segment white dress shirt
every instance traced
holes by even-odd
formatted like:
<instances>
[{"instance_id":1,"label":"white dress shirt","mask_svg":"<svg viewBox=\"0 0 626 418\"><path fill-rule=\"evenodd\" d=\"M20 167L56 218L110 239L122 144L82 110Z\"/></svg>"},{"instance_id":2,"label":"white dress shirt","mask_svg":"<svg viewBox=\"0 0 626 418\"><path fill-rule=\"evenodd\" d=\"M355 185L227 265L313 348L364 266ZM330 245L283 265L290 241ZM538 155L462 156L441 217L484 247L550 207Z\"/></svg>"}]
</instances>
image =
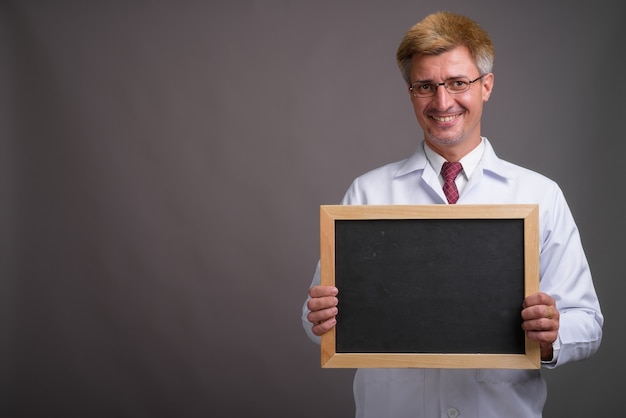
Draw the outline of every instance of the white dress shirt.
<instances>
[{"instance_id":1,"label":"white dress shirt","mask_svg":"<svg viewBox=\"0 0 626 418\"><path fill-rule=\"evenodd\" d=\"M468 180L478 165L483 155L485 146L483 141L459 161L462 165L463 169L456 178L455 183L460 194L468 182ZM441 173L441 168L446 160L434 151L424 143L423 146L428 161L436 173ZM439 179L441 187L443 187L444 179L440 174Z\"/></svg>"},{"instance_id":2,"label":"white dress shirt","mask_svg":"<svg viewBox=\"0 0 626 418\"><path fill-rule=\"evenodd\" d=\"M460 179L458 204L539 204L540 254L540 289L555 298L560 314L560 327L552 361L542 363L543 367L551 368L570 362L586 359L596 352L601 342L603 318L577 228L561 190L555 182L537 173L499 159L487 139L483 138L480 147L464 158L464 178ZM354 381L354 393L357 418L461 417L466 418L526 418L541 417L547 394L546 383L538 370L464 369L358 369ZM352 205L377 204L446 204L439 172L444 160L423 144L417 152L407 159L375 169L355 179L344 196L341 204ZM311 332L311 324L307 319L308 310L305 302L302 311L302 322L307 333L314 342L319 343L320 339ZM311 285L319 285L319 263Z\"/></svg>"}]
</instances>

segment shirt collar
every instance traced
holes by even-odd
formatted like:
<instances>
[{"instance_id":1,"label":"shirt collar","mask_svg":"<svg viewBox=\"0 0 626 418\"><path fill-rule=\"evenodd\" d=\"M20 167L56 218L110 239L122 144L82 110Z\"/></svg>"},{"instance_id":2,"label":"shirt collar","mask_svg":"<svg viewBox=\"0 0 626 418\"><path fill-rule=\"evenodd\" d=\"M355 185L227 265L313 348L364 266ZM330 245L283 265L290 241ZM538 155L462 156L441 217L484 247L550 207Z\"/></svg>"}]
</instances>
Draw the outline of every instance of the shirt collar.
<instances>
[{"instance_id":1,"label":"shirt collar","mask_svg":"<svg viewBox=\"0 0 626 418\"><path fill-rule=\"evenodd\" d=\"M485 148L485 140L481 137L481 142L471 151L459 161L463 165L463 170L462 172L466 179L469 179L478 165L483 155ZM445 158L438 154L429 147L428 147L424 141L423 146L426 157L435 172L440 173L444 162L446 162Z\"/></svg>"},{"instance_id":2,"label":"shirt collar","mask_svg":"<svg viewBox=\"0 0 626 418\"><path fill-rule=\"evenodd\" d=\"M502 178L512 178L512 174L506 167L504 163L496 155L489 141L486 137L482 137L481 143L473 150L461 160L468 179L478 167ZM421 147L411 156L402 163L394 176L399 177L415 171L423 171L429 164L438 176L445 159L430 149L423 141Z\"/></svg>"}]
</instances>

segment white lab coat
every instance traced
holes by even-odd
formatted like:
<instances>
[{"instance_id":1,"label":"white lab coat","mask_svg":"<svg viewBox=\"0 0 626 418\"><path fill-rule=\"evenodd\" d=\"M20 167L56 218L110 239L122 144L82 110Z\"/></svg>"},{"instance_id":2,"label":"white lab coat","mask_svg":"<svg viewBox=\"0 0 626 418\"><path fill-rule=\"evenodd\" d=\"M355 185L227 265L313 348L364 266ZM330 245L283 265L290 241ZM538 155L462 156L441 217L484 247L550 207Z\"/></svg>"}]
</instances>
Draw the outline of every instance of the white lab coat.
<instances>
[{"instance_id":1,"label":"white lab coat","mask_svg":"<svg viewBox=\"0 0 626 418\"><path fill-rule=\"evenodd\" d=\"M570 362L586 359L596 352L601 342L603 318L577 228L564 196L556 183L542 175L499 159L487 139L483 138L485 149L481 160L461 192L457 204L538 204L540 231L540 289L554 298L561 315L558 341L554 344L554 359L542 365L551 368ZM354 393L357 418L461 417L466 418L524 418L541 417L547 393L546 383L538 370L452 369L358 369L354 381ZM410 158L375 169L355 179L342 200L342 204L352 205L373 204L442 204L446 202L438 174L430 165L422 147ZM320 338L312 334L305 301L302 314L303 326L311 339L319 344ZM319 264L311 285L319 284Z\"/></svg>"}]
</instances>

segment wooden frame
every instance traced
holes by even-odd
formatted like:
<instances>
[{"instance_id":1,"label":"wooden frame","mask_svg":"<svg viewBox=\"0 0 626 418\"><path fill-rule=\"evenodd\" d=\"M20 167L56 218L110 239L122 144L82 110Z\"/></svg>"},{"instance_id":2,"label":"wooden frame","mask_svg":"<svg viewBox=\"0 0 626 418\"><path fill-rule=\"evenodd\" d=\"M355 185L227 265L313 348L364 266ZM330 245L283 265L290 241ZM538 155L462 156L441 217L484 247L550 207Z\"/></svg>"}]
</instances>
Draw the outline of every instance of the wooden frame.
<instances>
[{"instance_id":1,"label":"wooden frame","mask_svg":"<svg viewBox=\"0 0 626 418\"><path fill-rule=\"evenodd\" d=\"M340 261L336 258L336 242L342 242L336 232L336 226L345 225L340 221L403 220L430 220L443 221L452 220L461 226L476 221L511 220L521 225L522 243L520 247L521 254L514 255L522 262L520 277L512 280L523 280L517 285L524 297L539 290L539 252L538 205L321 205L320 210L320 241L321 285L337 285L336 266ZM358 343L359 350L338 350L337 345L341 335L342 313L348 309L341 301L347 297L350 278L343 278L339 290L339 311L337 326L321 336L321 365L325 368L488 368L535 369L540 367L540 351L538 343L527 339L521 330L521 352L449 352L445 349L435 352L409 349L400 351L379 349L361 351ZM484 314L494 316L494 312L490 310L490 303L481 303L476 309L485 309ZM369 321L366 336L362 341L376 341L378 336L370 334ZM406 234L416 242L423 242L428 236L413 239L416 235ZM521 311L521 299L518 304L511 308L516 313ZM431 333L425 333L420 339L433 338ZM369 307L359 308L361 313L372 311ZM436 330L442 329L444 334L448 326L440 326ZM486 263L483 270L488 272L490 264ZM388 322L393 327L401 320ZM471 248L481 247L488 239ZM362 223L347 223L347 225L367 225ZM404 232L413 224L400 228ZM470 293L467 300L476 299ZM411 257L413 264L416 257L412 253ZM499 287L487 284L490 289ZM351 306L359 304L362 297ZM439 304L430 309L438 310ZM442 312L451 309L443 307ZM450 288L456 287L457 280ZM359 320L360 315L352 315ZM411 324L420 321L410 320ZM491 340L484 338L476 341ZM442 222L444 229L447 222ZM521 325L521 314L518 321ZM479 295L482 289L477 289ZM518 303L515 297L513 303ZM373 243L379 242L374 238Z\"/></svg>"}]
</instances>

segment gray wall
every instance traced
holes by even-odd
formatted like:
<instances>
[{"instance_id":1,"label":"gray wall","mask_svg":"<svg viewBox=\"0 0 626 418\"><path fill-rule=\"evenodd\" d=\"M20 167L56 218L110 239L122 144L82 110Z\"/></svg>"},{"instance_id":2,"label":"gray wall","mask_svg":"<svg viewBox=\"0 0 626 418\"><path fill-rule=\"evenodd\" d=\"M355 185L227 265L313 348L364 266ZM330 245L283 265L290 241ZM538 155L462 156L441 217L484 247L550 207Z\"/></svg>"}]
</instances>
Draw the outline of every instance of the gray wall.
<instances>
[{"instance_id":1,"label":"gray wall","mask_svg":"<svg viewBox=\"0 0 626 418\"><path fill-rule=\"evenodd\" d=\"M445 8L472 16L490 32L496 45L495 90L486 108L483 131L503 158L544 173L560 183L579 224L606 319L604 345L592 360L546 372L550 387L545 417L585 418L608 415L621 410L623 388L606 383L626 374L622 353L625 280L622 265L625 200L622 194L610 202L612 191L623 189L623 181L613 180L625 152L624 5L606 0L591 3L475 1L214 1L21 1L1 3L0 135L1 259L0 415L14 417L182 417L209 416L348 417L352 415L351 370L320 370L318 347L308 341L300 325L300 311L318 256L318 206L338 202L352 179L368 169L408 156L422 138L393 57L404 31L429 12Z\"/></svg>"}]
</instances>

